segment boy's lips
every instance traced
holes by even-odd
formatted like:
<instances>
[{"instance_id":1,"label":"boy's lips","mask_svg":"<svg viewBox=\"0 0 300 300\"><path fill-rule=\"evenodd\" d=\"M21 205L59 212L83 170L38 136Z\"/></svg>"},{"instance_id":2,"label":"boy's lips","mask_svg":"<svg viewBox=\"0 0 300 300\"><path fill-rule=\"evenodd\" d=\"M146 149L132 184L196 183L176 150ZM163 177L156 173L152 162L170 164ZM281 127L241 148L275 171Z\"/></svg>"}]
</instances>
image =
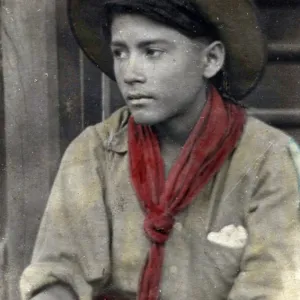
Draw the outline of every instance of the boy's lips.
<instances>
[{"instance_id":1,"label":"boy's lips","mask_svg":"<svg viewBox=\"0 0 300 300\"><path fill-rule=\"evenodd\" d=\"M127 98L128 102L132 105L138 105L147 104L153 101L155 99L149 95L138 93L133 94L132 92L132 94L128 94L126 98Z\"/></svg>"},{"instance_id":2,"label":"boy's lips","mask_svg":"<svg viewBox=\"0 0 300 300\"><path fill-rule=\"evenodd\" d=\"M134 100L143 99L152 98L152 96L147 94L137 93L129 93L126 98L129 100Z\"/></svg>"},{"instance_id":3,"label":"boy's lips","mask_svg":"<svg viewBox=\"0 0 300 300\"><path fill-rule=\"evenodd\" d=\"M129 100L130 105L141 105L148 104L152 102L153 102L153 98L137 98Z\"/></svg>"}]
</instances>

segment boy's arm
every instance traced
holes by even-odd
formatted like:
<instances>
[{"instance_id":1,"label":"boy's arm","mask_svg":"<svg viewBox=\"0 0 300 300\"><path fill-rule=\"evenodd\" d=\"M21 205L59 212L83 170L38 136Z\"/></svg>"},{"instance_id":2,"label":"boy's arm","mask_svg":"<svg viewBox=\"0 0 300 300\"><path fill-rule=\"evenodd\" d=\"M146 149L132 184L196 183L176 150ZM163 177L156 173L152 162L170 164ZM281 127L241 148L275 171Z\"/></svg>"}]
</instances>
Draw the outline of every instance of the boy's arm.
<instances>
[{"instance_id":1,"label":"boy's arm","mask_svg":"<svg viewBox=\"0 0 300 300\"><path fill-rule=\"evenodd\" d=\"M289 145L284 149L278 149L278 147L272 147L260 168L257 178L257 183L246 212L246 224L249 236L249 242L245 250L241 264L240 272L236 279L230 294L227 300L253 300L257 299L266 300L300 300L300 221L299 212L300 195L299 188L300 152L296 144L292 140Z\"/></svg>"},{"instance_id":2,"label":"boy's arm","mask_svg":"<svg viewBox=\"0 0 300 300\"><path fill-rule=\"evenodd\" d=\"M57 284L63 284L69 287L80 300L88 300L92 298L95 291L94 284L101 289L108 279L110 274L109 235L109 227L104 200L105 170L105 162L104 151L99 145L99 138L92 128L88 128L69 146L63 158L50 195L39 230L33 254L32 262L23 272L20 283L21 296L23 300L30 300L36 292L41 292L49 286Z\"/></svg>"}]
</instances>

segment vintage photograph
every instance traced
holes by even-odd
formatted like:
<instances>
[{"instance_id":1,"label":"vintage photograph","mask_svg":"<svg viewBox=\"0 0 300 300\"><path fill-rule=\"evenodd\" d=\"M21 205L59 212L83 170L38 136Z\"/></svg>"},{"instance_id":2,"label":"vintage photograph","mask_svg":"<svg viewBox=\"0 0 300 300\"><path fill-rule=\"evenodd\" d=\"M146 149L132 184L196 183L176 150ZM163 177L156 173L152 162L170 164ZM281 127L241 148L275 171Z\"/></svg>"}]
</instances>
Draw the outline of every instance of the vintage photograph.
<instances>
[{"instance_id":1,"label":"vintage photograph","mask_svg":"<svg viewBox=\"0 0 300 300\"><path fill-rule=\"evenodd\" d=\"M300 0L0 0L1 11L0 144L0 300L300 300Z\"/></svg>"}]
</instances>

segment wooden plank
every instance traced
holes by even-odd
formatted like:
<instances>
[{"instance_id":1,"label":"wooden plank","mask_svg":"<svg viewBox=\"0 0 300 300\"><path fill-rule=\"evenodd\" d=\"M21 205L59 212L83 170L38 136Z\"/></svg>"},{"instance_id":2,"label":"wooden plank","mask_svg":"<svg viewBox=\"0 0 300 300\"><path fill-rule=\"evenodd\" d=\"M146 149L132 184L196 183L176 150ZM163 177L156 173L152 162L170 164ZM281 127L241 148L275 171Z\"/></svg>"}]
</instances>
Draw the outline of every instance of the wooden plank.
<instances>
[{"instance_id":1,"label":"wooden plank","mask_svg":"<svg viewBox=\"0 0 300 300\"><path fill-rule=\"evenodd\" d=\"M300 61L300 44L293 44L291 43L289 44L271 43L268 45L269 57L270 58L268 58L270 62L295 62Z\"/></svg>"},{"instance_id":2,"label":"wooden plank","mask_svg":"<svg viewBox=\"0 0 300 300\"><path fill-rule=\"evenodd\" d=\"M5 277L7 264L6 247L6 231L7 211L5 195L6 194L5 185L6 184L5 177L5 167L6 163L5 152L5 130L4 132L5 124L4 101L3 71L2 68L2 39L0 39L0 102L0 208L1 206L0 215L0 299L7 299L6 291L7 289L6 281ZM0 31L2 28L2 0L0 0Z\"/></svg>"},{"instance_id":3,"label":"wooden plank","mask_svg":"<svg viewBox=\"0 0 300 300\"><path fill-rule=\"evenodd\" d=\"M102 85L101 83L102 73L89 59L84 56L83 63L84 77L83 75L84 80L83 84L84 92L83 90L84 108L84 125L85 127L101 122L102 118Z\"/></svg>"},{"instance_id":4,"label":"wooden plank","mask_svg":"<svg viewBox=\"0 0 300 300\"><path fill-rule=\"evenodd\" d=\"M299 79L300 75L300 71L299 64L295 63L286 63L278 64L280 63L273 64L269 63L266 67L264 75L261 81L258 85L256 89L242 101L249 107L261 108L268 109L295 109L300 108L299 103L300 82Z\"/></svg>"},{"instance_id":5,"label":"wooden plank","mask_svg":"<svg viewBox=\"0 0 300 300\"><path fill-rule=\"evenodd\" d=\"M268 7L266 8L280 7L284 8L289 7L296 7L300 5L300 4L299 0L255 0L254 2L260 7Z\"/></svg>"},{"instance_id":6,"label":"wooden plank","mask_svg":"<svg viewBox=\"0 0 300 300\"><path fill-rule=\"evenodd\" d=\"M111 112L111 80L104 74L102 74L102 81L101 79L102 87L102 120L104 120L110 116Z\"/></svg>"},{"instance_id":7,"label":"wooden plank","mask_svg":"<svg viewBox=\"0 0 300 300\"><path fill-rule=\"evenodd\" d=\"M252 109L248 109L249 116L250 115L256 117L269 124L277 127L284 128L290 128L299 127L300 129L300 109L260 109L250 108Z\"/></svg>"},{"instance_id":8,"label":"wooden plank","mask_svg":"<svg viewBox=\"0 0 300 300\"><path fill-rule=\"evenodd\" d=\"M7 250L6 252L7 241L5 236L2 236L0 242L0 299L8 299L7 292L6 274L7 260Z\"/></svg>"},{"instance_id":9,"label":"wooden plank","mask_svg":"<svg viewBox=\"0 0 300 300\"><path fill-rule=\"evenodd\" d=\"M57 35L58 67L59 95L59 104L60 108L59 112L60 118L60 127L61 151L63 152L69 144L83 129L83 115L84 111L83 104L83 89L82 85L83 81L83 61L82 63L83 58L80 53L80 50L70 29L67 16L67 0L58 0L56 1Z\"/></svg>"},{"instance_id":10,"label":"wooden plank","mask_svg":"<svg viewBox=\"0 0 300 300\"><path fill-rule=\"evenodd\" d=\"M7 206L7 253L8 257L7 268L8 287L6 300L19 300L18 284L20 275L24 267L29 263L38 228L52 182L53 175L56 171L60 155L59 146L58 102L56 39L55 2L48 0L16 0L14 1L5 1L3 8L3 27L2 31L3 43L3 68L5 91L4 95L6 116L5 123L6 130L7 184L6 202Z\"/></svg>"}]
</instances>

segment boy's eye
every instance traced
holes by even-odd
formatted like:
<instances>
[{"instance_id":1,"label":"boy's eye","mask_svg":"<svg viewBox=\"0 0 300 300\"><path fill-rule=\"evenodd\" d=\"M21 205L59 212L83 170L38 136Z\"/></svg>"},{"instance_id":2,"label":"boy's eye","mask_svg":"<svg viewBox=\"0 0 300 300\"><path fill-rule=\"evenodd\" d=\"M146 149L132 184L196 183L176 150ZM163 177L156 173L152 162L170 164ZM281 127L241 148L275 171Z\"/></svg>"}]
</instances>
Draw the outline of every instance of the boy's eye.
<instances>
[{"instance_id":1,"label":"boy's eye","mask_svg":"<svg viewBox=\"0 0 300 300\"><path fill-rule=\"evenodd\" d=\"M124 50L118 49L113 49L112 51L113 57L121 59L126 57L126 52Z\"/></svg>"},{"instance_id":2,"label":"boy's eye","mask_svg":"<svg viewBox=\"0 0 300 300\"><path fill-rule=\"evenodd\" d=\"M154 58L158 57L164 53L164 51L156 49L147 49L146 51L146 55Z\"/></svg>"}]
</instances>

